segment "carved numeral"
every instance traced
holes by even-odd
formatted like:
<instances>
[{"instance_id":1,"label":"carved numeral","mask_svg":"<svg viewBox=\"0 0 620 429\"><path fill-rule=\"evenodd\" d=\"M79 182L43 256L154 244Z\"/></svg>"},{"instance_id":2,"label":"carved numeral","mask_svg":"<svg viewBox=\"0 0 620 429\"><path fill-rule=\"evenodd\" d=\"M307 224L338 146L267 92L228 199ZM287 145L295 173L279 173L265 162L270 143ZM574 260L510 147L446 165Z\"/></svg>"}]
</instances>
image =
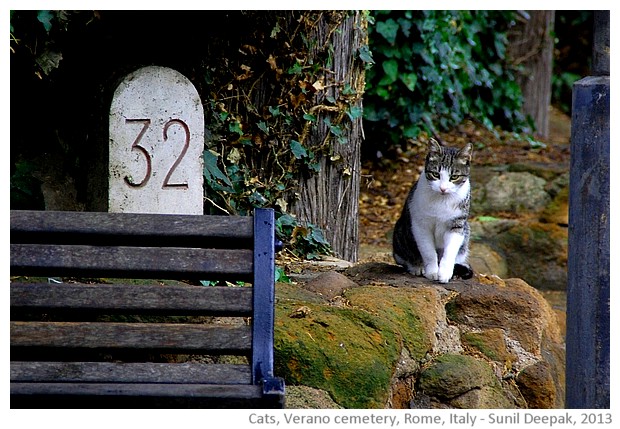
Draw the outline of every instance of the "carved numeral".
<instances>
[{"instance_id":1,"label":"carved numeral","mask_svg":"<svg viewBox=\"0 0 620 429\"><path fill-rule=\"evenodd\" d=\"M179 156L173 164L165 177L162 189L169 188L179 188L188 189L188 183L169 183L170 177L173 173L185 155L189 147L190 141L190 132L188 127L186 123L178 119L172 119L166 123L164 127L163 132L164 142L169 138L167 134L169 126L176 124L180 125L183 129L185 134L185 142L182 150Z\"/></svg>"},{"instance_id":2,"label":"carved numeral","mask_svg":"<svg viewBox=\"0 0 620 429\"><path fill-rule=\"evenodd\" d=\"M170 183L170 178L186 154L190 144L190 131L188 125L183 121L179 119L172 119L164 124L163 133L164 142L168 140L168 129L173 125L179 125L183 130L185 134L184 145L180 153L168 171L163 182L162 189L170 188L183 189L188 189L188 183ZM151 119L126 119L125 123L144 123L143 127L133 143L131 149L132 151L136 151L142 154L146 161L146 171L144 177L140 182L136 182L131 178L127 176L124 177L125 182L131 187L139 188L145 186L152 175L152 160L150 155L146 149L139 144L141 140L149 127L151 123Z\"/></svg>"},{"instance_id":3,"label":"carved numeral","mask_svg":"<svg viewBox=\"0 0 620 429\"><path fill-rule=\"evenodd\" d=\"M124 179L127 184L132 187L142 187L146 185L151 176L152 170L151 162L151 158L148 152L144 147L140 146L140 141L151 123L151 119L126 119L126 123L131 123L142 122L144 125L142 129L135 140L132 145L132 151L137 151L143 154L146 160L146 172L143 179L139 183L135 183L131 177L125 176Z\"/></svg>"}]
</instances>

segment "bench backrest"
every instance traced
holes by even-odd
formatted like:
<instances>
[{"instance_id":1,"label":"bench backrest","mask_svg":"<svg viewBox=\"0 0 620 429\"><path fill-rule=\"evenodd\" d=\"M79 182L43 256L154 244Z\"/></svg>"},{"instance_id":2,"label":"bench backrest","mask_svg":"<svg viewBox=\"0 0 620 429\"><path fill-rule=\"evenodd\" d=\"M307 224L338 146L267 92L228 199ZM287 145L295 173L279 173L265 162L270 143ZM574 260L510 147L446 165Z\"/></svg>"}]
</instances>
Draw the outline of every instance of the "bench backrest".
<instances>
[{"instance_id":1,"label":"bench backrest","mask_svg":"<svg viewBox=\"0 0 620 429\"><path fill-rule=\"evenodd\" d=\"M273 210L257 209L253 216L206 216L109 213L11 211L11 367L12 397L33 398L41 394L41 383L55 383L51 392L74 396L77 382L80 389L97 389L96 383L109 383L127 390L127 383L142 383L131 396L208 398L211 394L203 384L219 386L221 406L227 406L225 397L245 396L257 402L251 406L280 406L283 400L283 383L273 375L274 277L275 243ZM204 366L184 364L166 365L151 360L161 360L161 355L239 355L248 357L249 365L216 365L203 372ZM203 286L199 281L251 282L252 286ZM129 284L118 279L157 279L154 284ZM50 278L49 283L29 281L32 276ZM239 317L236 323L221 323L221 317ZM251 385L250 393L234 393L243 385ZM85 387L84 376L94 383ZM222 389L225 384L237 385L232 389ZM55 277L63 277L63 283L56 283ZM179 395L169 393L175 388L179 389ZM124 365L111 364L123 360ZM174 361L181 358L166 356ZM202 393L192 392L200 387ZM160 384L162 392L155 391ZM170 280L183 281L170 284Z\"/></svg>"}]
</instances>

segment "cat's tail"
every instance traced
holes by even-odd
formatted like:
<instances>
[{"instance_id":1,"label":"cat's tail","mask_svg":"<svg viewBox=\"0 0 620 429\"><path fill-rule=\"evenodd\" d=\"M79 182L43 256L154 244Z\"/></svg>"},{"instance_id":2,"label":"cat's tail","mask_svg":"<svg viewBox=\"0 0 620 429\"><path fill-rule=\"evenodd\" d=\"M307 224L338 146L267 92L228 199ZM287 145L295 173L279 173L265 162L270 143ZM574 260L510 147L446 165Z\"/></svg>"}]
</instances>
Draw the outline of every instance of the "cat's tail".
<instances>
[{"instance_id":1,"label":"cat's tail","mask_svg":"<svg viewBox=\"0 0 620 429\"><path fill-rule=\"evenodd\" d=\"M465 279L463 280L469 279L473 277L473 270L467 265L456 263L454 266L453 276L458 278Z\"/></svg>"}]
</instances>

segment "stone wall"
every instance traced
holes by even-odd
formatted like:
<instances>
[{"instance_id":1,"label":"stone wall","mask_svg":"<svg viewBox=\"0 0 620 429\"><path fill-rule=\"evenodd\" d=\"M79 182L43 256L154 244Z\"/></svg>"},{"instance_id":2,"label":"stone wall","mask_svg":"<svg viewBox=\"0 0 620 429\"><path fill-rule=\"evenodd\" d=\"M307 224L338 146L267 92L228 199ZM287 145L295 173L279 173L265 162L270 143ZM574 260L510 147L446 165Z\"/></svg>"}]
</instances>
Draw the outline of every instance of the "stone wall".
<instances>
[{"instance_id":1,"label":"stone wall","mask_svg":"<svg viewBox=\"0 0 620 429\"><path fill-rule=\"evenodd\" d=\"M403 273L397 266L384 263L363 263L338 272L329 271L297 284L278 283L276 295L276 374L284 377L292 393L290 407L313 407L318 389L331 398L333 407L363 408L562 408L564 395L564 355L563 340L556 314L538 291L520 279L503 280L498 277L479 275L468 281L456 280L442 285ZM306 390L312 395L310 399L303 397ZM327 407L329 403L322 401L320 407Z\"/></svg>"}]
</instances>

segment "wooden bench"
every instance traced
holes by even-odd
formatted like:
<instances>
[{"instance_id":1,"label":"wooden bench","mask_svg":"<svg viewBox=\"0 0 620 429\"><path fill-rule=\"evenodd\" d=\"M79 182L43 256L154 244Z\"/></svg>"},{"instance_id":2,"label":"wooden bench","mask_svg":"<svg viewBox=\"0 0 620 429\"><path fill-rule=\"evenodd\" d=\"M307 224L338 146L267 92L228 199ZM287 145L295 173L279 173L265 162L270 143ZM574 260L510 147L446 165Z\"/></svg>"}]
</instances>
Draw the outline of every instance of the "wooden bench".
<instances>
[{"instance_id":1,"label":"wooden bench","mask_svg":"<svg viewBox=\"0 0 620 429\"><path fill-rule=\"evenodd\" d=\"M209 407L277 408L284 406L284 381L274 375L273 349L275 236L273 210L257 209L252 216L208 216L32 211L11 211L10 283L11 407L58 408L95 407L99 408L188 407ZM203 286L201 280L239 282L232 285ZM143 285L126 279L157 279Z\"/></svg>"}]
</instances>

